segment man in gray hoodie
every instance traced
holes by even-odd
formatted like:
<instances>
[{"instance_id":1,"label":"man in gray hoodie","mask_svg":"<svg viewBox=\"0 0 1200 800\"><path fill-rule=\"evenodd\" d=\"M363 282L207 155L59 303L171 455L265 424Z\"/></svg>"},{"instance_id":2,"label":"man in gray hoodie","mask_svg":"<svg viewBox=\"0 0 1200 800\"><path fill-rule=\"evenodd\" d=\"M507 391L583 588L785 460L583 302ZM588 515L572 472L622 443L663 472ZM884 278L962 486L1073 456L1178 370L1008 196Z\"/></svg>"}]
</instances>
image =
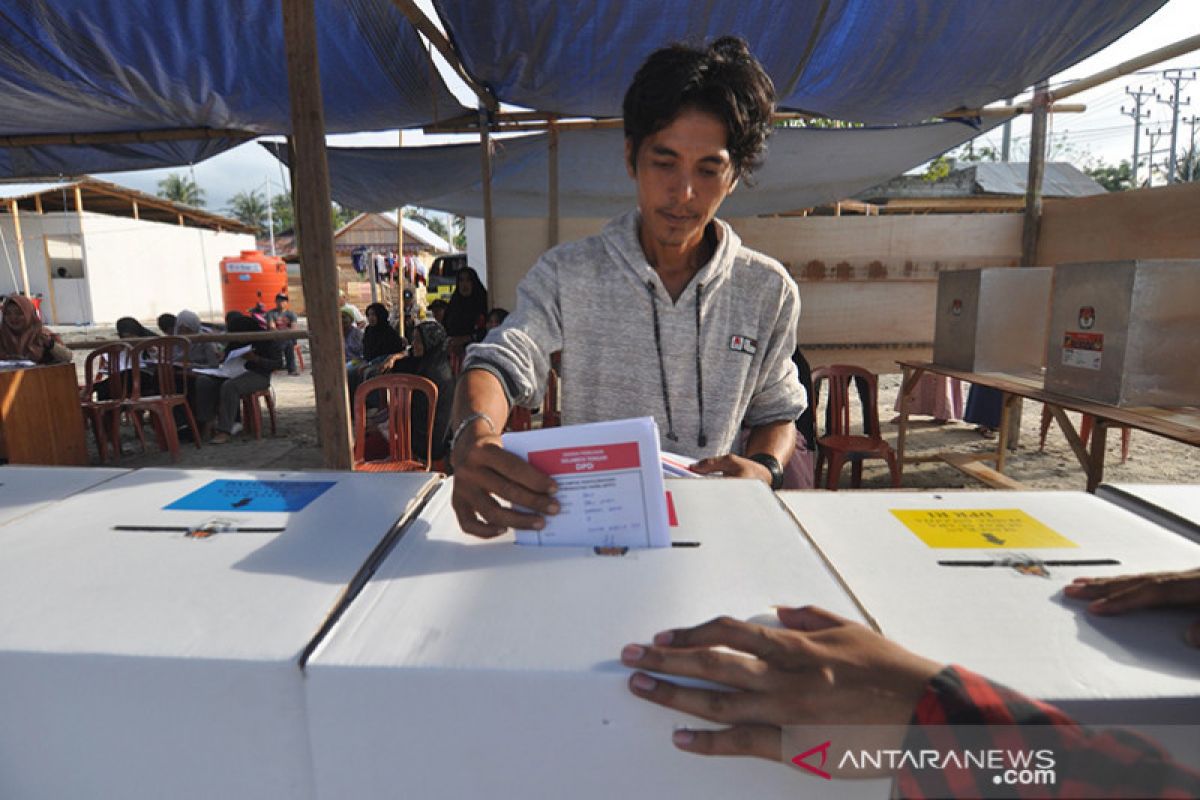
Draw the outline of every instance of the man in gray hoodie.
<instances>
[{"instance_id":1,"label":"man in gray hoodie","mask_svg":"<svg viewBox=\"0 0 1200 800\"><path fill-rule=\"evenodd\" d=\"M698 458L697 473L759 478L778 489L784 464L794 451L794 422L807 403L792 361L800 304L797 286L780 263L744 247L732 229L714 216L725 198L758 163L770 128L775 93L770 80L742 40L726 36L701 49L676 45L653 53L637 74L624 99L627 171L637 184L638 208L610 222L600 235L559 246L545 253L519 285L516 311L481 344L469 348L455 398L452 461L456 474L452 503L463 531L488 538L510 527L541 529L544 515L558 513L553 480L502 448L500 433L511 406L540 404L552 352L562 350L562 408L564 425L651 415L659 425L663 448ZM731 453L741 428L750 428L743 455ZM501 499L534 510L528 514L503 506Z\"/></svg>"}]
</instances>

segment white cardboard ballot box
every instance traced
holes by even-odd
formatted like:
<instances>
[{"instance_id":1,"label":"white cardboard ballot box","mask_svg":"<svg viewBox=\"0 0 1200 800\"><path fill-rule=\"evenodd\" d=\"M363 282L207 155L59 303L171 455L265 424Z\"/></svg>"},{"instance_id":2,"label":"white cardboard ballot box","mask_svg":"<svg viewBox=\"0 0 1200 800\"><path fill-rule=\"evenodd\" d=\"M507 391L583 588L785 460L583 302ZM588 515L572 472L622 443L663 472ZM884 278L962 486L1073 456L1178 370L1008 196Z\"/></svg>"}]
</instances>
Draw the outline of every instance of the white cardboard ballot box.
<instances>
[{"instance_id":1,"label":"white cardboard ballot box","mask_svg":"<svg viewBox=\"0 0 1200 800\"><path fill-rule=\"evenodd\" d=\"M0 798L304 798L313 796L300 657L375 551L436 482L430 474L260 473L151 469L129 473L67 499L15 525L0 526L0 728ZM184 530L205 527L223 530L208 536L187 536Z\"/></svg>"},{"instance_id":2,"label":"white cardboard ballot box","mask_svg":"<svg viewBox=\"0 0 1200 800\"><path fill-rule=\"evenodd\" d=\"M1166 528L1200 543L1200 485L1191 485L1104 483L1097 488L1096 495L1129 510Z\"/></svg>"},{"instance_id":3,"label":"white cardboard ballot box","mask_svg":"<svg viewBox=\"0 0 1200 800\"><path fill-rule=\"evenodd\" d=\"M6 465L0 467L0 526L13 522L74 494L127 473L128 469L118 469L87 467L70 467Z\"/></svg>"},{"instance_id":4,"label":"white cardboard ballot box","mask_svg":"<svg viewBox=\"0 0 1200 800\"><path fill-rule=\"evenodd\" d=\"M1104 618L1085 612L1085 603L1063 597L1061 589L1075 578L1170 570L1200 565L1200 546L1086 493L1057 492L833 493L785 492L781 497L884 634L925 657L966 667L1028 695L1057 704L1083 722L1140 724L1193 723L1200 717L1200 676L1195 651L1182 637L1195 612L1159 610ZM1018 553L1043 561L1118 561L1107 565L1048 565L1048 578L1029 568L942 565L938 562L986 562Z\"/></svg>"},{"instance_id":5,"label":"white cardboard ballot box","mask_svg":"<svg viewBox=\"0 0 1200 800\"><path fill-rule=\"evenodd\" d=\"M626 688L630 672L618 659L624 644L649 641L660 630L697 624L724 613L744 619L770 613L772 604L816 603L859 620L855 607L766 486L754 481L711 479L666 481L679 519L671 539L696 546L628 550L624 556L601 556L589 548L516 545L510 535L487 542L461 533L448 502L448 488L434 497L308 663L306 684L318 797L543 798L687 797L696 798L832 796L886 797L888 782L824 782L792 767L751 759L707 759L678 751L670 742L674 728L709 724L640 700Z\"/></svg>"}]
</instances>

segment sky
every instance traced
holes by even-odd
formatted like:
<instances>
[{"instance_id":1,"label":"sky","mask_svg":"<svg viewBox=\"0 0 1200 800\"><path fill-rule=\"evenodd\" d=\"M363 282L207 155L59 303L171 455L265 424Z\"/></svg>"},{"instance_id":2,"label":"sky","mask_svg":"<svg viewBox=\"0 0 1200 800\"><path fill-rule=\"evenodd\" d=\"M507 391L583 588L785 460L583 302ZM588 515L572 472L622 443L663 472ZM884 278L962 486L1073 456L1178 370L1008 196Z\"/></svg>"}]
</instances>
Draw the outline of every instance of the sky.
<instances>
[{"instance_id":1,"label":"sky","mask_svg":"<svg viewBox=\"0 0 1200 800\"><path fill-rule=\"evenodd\" d=\"M1133 104L1125 89L1157 90L1166 99L1169 85L1157 73L1165 68L1198 69L1197 79L1182 88L1181 95L1195 100L1181 109L1181 118L1194 121L1200 113L1200 51L1149 68L1155 72L1125 76L1066 100L1071 103L1086 103L1086 113L1052 115L1050 124L1051 156L1057 160L1069 160L1082 167L1102 162L1114 165L1133 156L1134 119L1121 113L1122 104L1128 109ZM257 143L248 143L191 167L108 174L98 177L154 194L159 181L172 172L194 172L196 182L204 190L208 209L219 211L227 209L231 197L241 191L280 192L287 183L286 170ZM1152 17L1106 49L1051 79L1051 87L1080 79L1200 32L1199 0L1171 0ZM355 146L392 146L398 142L397 131L329 136L330 145ZM1142 106L1151 113L1143 123L1152 130L1164 130L1157 147L1166 150L1171 118L1171 107L1152 98ZM1012 122L1013 160L1023 160L1028 146L1030 119L1025 114ZM404 145L432 144L460 140L464 137L427 136L417 131L404 131ZM1178 150L1186 147L1186 138L1195 132L1200 145L1200 128L1180 122ZM1000 128L976 140L976 146L990 146L1000 151ZM455 79L446 83L467 106L475 105L468 91ZM1146 151L1149 141L1143 133L1142 150ZM427 0L418 0L418 5L427 6Z\"/></svg>"}]
</instances>

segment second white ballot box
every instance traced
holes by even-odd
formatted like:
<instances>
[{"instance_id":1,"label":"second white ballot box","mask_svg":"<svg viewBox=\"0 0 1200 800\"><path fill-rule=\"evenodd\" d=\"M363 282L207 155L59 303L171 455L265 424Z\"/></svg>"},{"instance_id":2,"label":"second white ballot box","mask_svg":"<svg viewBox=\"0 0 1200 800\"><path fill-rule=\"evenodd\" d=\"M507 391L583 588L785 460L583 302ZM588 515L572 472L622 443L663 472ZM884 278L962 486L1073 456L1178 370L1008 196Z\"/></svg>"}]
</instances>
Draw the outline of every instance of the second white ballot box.
<instances>
[{"instance_id":1,"label":"second white ballot box","mask_svg":"<svg viewBox=\"0 0 1200 800\"><path fill-rule=\"evenodd\" d=\"M1182 636L1195 615L1194 609L1153 610L1117 616L1100 616L1086 612L1086 602L1065 597L1061 589L1075 578L1179 569L1200 564L1200 546L1091 495L1071 492L819 493L781 492L781 497L883 633L917 653L941 662L958 664L1033 697L1052 702L1084 722L1158 725L1194 722L1200 714L1200 678L1195 651Z\"/></svg>"},{"instance_id":2,"label":"second white ballot box","mask_svg":"<svg viewBox=\"0 0 1200 800\"><path fill-rule=\"evenodd\" d=\"M1104 483L1097 488L1096 495L1129 510L1166 528L1200 543L1200 485ZM1194 566L1200 567L1200 558Z\"/></svg>"},{"instance_id":3,"label":"second white ballot box","mask_svg":"<svg viewBox=\"0 0 1200 800\"><path fill-rule=\"evenodd\" d=\"M667 481L679 524L672 527L672 548L628 549L624 555L600 555L586 547L517 545L510 534L487 542L462 533L449 506L449 487L434 497L308 663L306 685L319 798L407 796L429 798L799 797L887 797L888 782L827 782L792 767L753 759L710 759L678 751L670 741L676 727L717 727L634 697L626 686L632 671L618 661L624 644L649 642L658 630L695 625L725 613L745 620L772 614L772 604L819 604L848 617L861 620L852 602L766 486L756 481L707 479Z\"/></svg>"},{"instance_id":4,"label":"second white ballot box","mask_svg":"<svg viewBox=\"0 0 1200 800\"><path fill-rule=\"evenodd\" d=\"M124 474L130 470L93 467L7 465L0 467L0 526L9 524L36 513L63 499Z\"/></svg>"},{"instance_id":5,"label":"second white ballot box","mask_svg":"<svg viewBox=\"0 0 1200 800\"><path fill-rule=\"evenodd\" d=\"M0 798L311 798L312 780L300 657L387 541L435 483L430 474L282 473L148 469L122 475L0 529L0 709Z\"/></svg>"}]
</instances>

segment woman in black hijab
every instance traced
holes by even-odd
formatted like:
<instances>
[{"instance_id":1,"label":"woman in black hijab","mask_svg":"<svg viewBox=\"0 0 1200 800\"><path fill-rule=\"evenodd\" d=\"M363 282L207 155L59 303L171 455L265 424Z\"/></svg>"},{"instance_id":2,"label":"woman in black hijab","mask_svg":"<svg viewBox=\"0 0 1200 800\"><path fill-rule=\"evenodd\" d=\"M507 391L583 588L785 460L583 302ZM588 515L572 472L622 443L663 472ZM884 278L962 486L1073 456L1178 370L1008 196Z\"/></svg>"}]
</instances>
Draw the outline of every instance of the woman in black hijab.
<instances>
[{"instance_id":1,"label":"woman in black hijab","mask_svg":"<svg viewBox=\"0 0 1200 800\"><path fill-rule=\"evenodd\" d=\"M474 269L470 267L463 267L456 275L456 288L449 303L443 322L446 332L450 338L450 348L460 359L467 344L481 339L484 332L488 305L487 293Z\"/></svg>"}]
</instances>

